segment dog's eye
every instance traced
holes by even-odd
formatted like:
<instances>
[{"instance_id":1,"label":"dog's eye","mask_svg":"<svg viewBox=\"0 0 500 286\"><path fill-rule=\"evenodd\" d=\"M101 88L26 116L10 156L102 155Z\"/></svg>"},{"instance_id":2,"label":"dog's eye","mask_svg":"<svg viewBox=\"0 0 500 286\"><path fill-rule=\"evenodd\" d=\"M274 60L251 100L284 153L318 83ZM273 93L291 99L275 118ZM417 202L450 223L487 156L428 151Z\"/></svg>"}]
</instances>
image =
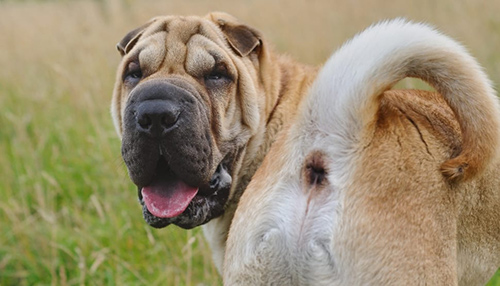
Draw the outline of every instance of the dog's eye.
<instances>
[{"instance_id":1,"label":"dog's eye","mask_svg":"<svg viewBox=\"0 0 500 286\"><path fill-rule=\"evenodd\" d=\"M210 81L212 82L226 80L231 80L225 71L215 71L205 76L204 78L206 82Z\"/></svg>"},{"instance_id":2,"label":"dog's eye","mask_svg":"<svg viewBox=\"0 0 500 286\"><path fill-rule=\"evenodd\" d=\"M221 74L209 74L211 75L207 75L205 78L205 80L219 80L223 78L225 76Z\"/></svg>"},{"instance_id":3,"label":"dog's eye","mask_svg":"<svg viewBox=\"0 0 500 286\"><path fill-rule=\"evenodd\" d=\"M134 62L132 62L128 64L127 72L124 75L124 81L131 84L135 84L141 79L143 75L139 64Z\"/></svg>"},{"instance_id":4,"label":"dog's eye","mask_svg":"<svg viewBox=\"0 0 500 286\"><path fill-rule=\"evenodd\" d=\"M207 86L210 87L221 87L226 84L233 80L232 79L229 75L228 71L225 65L223 64L219 64L214 67L212 71L204 76L204 80Z\"/></svg>"},{"instance_id":5,"label":"dog's eye","mask_svg":"<svg viewBox=\"0 0 500 286\"><path fill-rule=\"evenodd\" d=\"M142 73L139 71L135 71L131 73L128 75L132 78L136 79L140 79L142 77Z\"/></svg>"}]
</instances>

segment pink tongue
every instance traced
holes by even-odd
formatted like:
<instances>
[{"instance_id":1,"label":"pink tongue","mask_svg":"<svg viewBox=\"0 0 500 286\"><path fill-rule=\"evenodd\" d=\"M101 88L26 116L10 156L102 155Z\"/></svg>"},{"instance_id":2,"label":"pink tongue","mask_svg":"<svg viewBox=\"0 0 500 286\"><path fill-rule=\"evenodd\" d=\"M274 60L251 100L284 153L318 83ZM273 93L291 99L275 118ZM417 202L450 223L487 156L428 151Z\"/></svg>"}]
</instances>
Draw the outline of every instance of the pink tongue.
<instances>
[{"instance_id":1,"label":"pink tongue","mask_svg":"<svg viewBox=\"0 0 500 286\"><path fill-rule=\"evenodd\" d=\"M150 185L142 188L141 192L142 192L143 199L149 212L155 216L163 218L171 218L180 215L187 207L198 192L198 188L191 187L179 180L172 182L168 182L160 180L156 180Z\"/></svg>"}]
</instances>

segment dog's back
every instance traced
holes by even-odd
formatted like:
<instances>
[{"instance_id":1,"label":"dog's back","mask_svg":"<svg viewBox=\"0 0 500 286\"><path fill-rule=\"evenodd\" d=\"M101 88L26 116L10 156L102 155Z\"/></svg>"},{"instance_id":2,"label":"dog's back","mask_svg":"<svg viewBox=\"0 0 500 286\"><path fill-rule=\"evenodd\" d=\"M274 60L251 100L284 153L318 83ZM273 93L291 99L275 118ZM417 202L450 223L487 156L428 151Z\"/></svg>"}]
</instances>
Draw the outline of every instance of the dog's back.
<instances>
[{"instance_id":1,"label":"dog's back","mask_svg":"<svg viewBox=\"0 0 500 286\"><path fill-rule=\"evenodd\" d=\"M500 134L500 113L497 100L488 79L474 59L457 43L427 26L396 20L371 27L343 46L327 63L318 76L296 122L275 143L242 198L232 224L227 247L224 275L226 285L482 285L493 275L500 263L500 180L497 175ZM430 83L438 92L407 91L387 91L397 82L406 77L418 77Z\"/></svg>"}]
</instances>

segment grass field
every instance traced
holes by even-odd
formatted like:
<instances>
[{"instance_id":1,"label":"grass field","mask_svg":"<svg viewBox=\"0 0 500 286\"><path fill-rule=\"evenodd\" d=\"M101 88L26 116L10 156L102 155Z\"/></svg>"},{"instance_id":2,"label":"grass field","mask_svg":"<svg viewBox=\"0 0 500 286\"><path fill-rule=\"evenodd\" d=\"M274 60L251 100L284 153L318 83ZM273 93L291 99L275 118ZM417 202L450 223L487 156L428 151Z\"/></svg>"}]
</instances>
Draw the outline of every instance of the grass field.
<instances>
[{"instance_id":1,"label":"grass field","mask_svg":"<svg viewBox=\"0 0 500 286\"><path fill-rule=\"evenodd\" d=\"M214 10L228 11L262 31L279 52L285 52L304 63L319 64L341 43L374 21L401 16L429 22L466 44L484 66L496 85L500 84L500 1L429 0L392 2L387 0L371 1L297 1L251 0L238 2L229 0L139 1L130 0L100 1L0 1L0 285L220 285L221 281L211 261L211 255L200 229L185 231L174 227L158 230L150 228L143 222L134 187L130 182L120 156L120 146L108 112L117 63L120 58L114 46L126 32L158 14L202 14ZM499 273L488 285L500 285Z\"/></svg>"}]
</instances>

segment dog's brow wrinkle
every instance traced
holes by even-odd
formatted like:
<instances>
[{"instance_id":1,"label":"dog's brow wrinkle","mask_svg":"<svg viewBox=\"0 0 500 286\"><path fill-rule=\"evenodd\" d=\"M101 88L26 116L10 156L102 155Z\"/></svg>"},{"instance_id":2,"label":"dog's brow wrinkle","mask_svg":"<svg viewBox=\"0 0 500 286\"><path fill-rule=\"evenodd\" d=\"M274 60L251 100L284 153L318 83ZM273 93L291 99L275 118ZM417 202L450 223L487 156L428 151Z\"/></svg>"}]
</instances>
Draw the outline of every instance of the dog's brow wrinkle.
<instances>
[{"instance_id":1,"label":"dog's brow wrinkle","mask_svg":"<svg viewBox=\"0 0 500 286\"><path fill-rule=\"evenodd\" d=\"M167 47L165 44L165 55L163 56L159 65L159 69L162 69L164 67L166 58Z\"/></svg>"}]
</instances>

